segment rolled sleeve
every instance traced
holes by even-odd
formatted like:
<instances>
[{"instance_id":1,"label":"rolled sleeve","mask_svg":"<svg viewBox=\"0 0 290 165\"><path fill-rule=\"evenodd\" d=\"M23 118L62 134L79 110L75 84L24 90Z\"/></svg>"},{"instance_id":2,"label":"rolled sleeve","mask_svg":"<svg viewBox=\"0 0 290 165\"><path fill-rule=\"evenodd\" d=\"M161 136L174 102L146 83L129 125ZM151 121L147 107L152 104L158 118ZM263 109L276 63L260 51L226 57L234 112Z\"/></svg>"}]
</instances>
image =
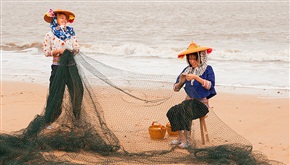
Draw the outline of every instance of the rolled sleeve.
<instances>
[{"instance_id":1,"label":"rolled sleeve","mask_svg":"<svg viewBox=\"0 0 290 165\"><path fill-rule=\"evenodd\" d=\"M80 47L76 36L73 36L73 49L77 52L79 52Z\"/></svg>"},{"instance_id":2,"label":"rolled sleeve","mask_svg":"<svg viewBox=\"0 0 290 165\"><path fill-rule=\"evenodd\" d=\"M215 84L215 75L213 70L211 66L208 66L207 70L208 69L207 79L206 77L206 79L209 83L207 85L206 89L208 89L209 90L214 88Z\"/></svg>"},{"instance_id":3,"label":"rolled sleeve","mask_svg":"<svg viewBox=\"0 0 290 165\"><path fill-rule=\"evenodd\" d=\"M51 42L51 37L48 32L45 36L43 44L43 47L44 55L48 57L48 56L52 56L51 51L52 53Z\"/></svg>"}]
</instances>

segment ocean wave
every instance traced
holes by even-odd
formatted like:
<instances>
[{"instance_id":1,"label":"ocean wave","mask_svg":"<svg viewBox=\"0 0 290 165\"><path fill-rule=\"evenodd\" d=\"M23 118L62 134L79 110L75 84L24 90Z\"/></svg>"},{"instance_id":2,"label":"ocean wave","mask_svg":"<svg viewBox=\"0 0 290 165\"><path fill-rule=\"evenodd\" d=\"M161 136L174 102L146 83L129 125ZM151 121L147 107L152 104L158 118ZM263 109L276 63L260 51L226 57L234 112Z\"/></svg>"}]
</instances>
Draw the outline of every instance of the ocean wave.
<instances>
[{"instance_id":1,"label":"ocean wave","mask_svg":"<svg viewBox=\"0 0 290 165\"><path fill-rule=\"evenodd\" d=\"M186 49L185 47L168 45L164 45L152 46L141 44L131 44L127 44L119 45L105 45L87 44L83 46L82 51L90 53L98 53L110 55L114 56L136 57L136 58L140 57L155 58L163 58L168 59L177 58L177 55L182 51ZM231 49L213 49L213 53L208 57L213 60L226 61L239 61L262 62L269 62L274 61L289 62L290 57L289 50L269 51L261 51L263 50L258 51Z\"/></svg>"},{"instance_id":2,"label":"ocean wave","mask_svg":"<svg viewBox=\"0 0 290 165\"><path fill-rule=\"evenodd\" d=\"M36 49L42 50L42 46L43 46L41 42L33 42L31 43L4 43L4 44L0 46L2 50L9 51L23 51L27 49L34 48L38 48Z\"/></svg>"},{"instance_id":3,"label":"ocean wave","mask_svg":"<svg viewBox=\"0 0 290 165\"><path fill-rule=\"evenodd\" d=\"M140 43L111 44L107 43L97 44L86 43L81 45L82 52L88 53L101 54L105 54L113 56L119 56L141 58L159 58L170 59L177 58L177 55L182 51L186 49L186 47L177 45L147 45ZM260 62L267 61L265 62L276 61L289 62L290 57L289 50L281 50L277 51L271 50L250 50L228 49L213 49L213 51L208 58L212 60L225 61L241 61ZM9 51L21 51L19 52L27 51L33 48L38 49L38 52L42 52L42 42L33 42L31 43L5 43L1 46L2 50Z\"/></svg>"},{"instance_id":4,"label":"ocean wave","mask_svg":"<svg viewBox=\"0 0 290 165\"><path fill-rule=\"evenodd\" d=\"M227 61L240 61L259 62L280 62L278 61L285 62L289 62L290 57L289 52L288 50L282 51L268 51L270 52L257 51L243 50L245 51L237 50L232 50L226 49L228 50L216 50L214 54L215 55L210 56L210 58L214 60Z\"/></svg>"},{"instance_id":5,"label":"ocean wave","mask_svg":"<svg viewBox=\"0 0 290 165\"><path fill-rule=\"evenodd\" d=\"M92 53L96 53L121 56L136 57L143 57L164 58L176 58L178 53L184 49L183 47L177 47L162 45L153 45L155 46L146 45L138 43L126 43L121 45L106 44L108 45L100 44L86 44L82 45L82 50L83 52Z\"/></svg>"}]
</instances>

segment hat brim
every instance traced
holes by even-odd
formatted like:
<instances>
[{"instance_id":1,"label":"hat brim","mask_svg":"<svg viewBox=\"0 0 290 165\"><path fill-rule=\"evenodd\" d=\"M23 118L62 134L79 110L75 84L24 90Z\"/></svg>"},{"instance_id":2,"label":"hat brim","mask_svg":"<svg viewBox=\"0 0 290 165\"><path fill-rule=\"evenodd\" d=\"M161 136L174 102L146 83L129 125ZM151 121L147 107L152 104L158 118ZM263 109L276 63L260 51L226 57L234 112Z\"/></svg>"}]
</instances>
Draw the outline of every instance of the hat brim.
<instances>
[{"instance_id":1,"label":"hat brim","mask_svg":"<svg viewBox=\"0 0 290 165\"><path fill-rule=\"evenodd\" d=\"M54 13L55 14L59 13L63 13L69 18L71 16L75 17L75 14L69 11L65 10L57 10L53 11ZM44 19L47 23L51 23L51 22L53 19L54 18L47 16L45 13L44 18Z\"/></svg>"},{"instance_id":2,"label":"hat brim","mask_svg":"<svg viewBox=\"0 0 290 165\"><path fill-rule=\"evenodd\" d=\"M206 47L197 47L199 48L194 48L188 49L184 51L179 54L178 53L178 58L183 58L185 55L193 53L203 51L205 51L212 48Z\"/></svg>"}]
</instances>

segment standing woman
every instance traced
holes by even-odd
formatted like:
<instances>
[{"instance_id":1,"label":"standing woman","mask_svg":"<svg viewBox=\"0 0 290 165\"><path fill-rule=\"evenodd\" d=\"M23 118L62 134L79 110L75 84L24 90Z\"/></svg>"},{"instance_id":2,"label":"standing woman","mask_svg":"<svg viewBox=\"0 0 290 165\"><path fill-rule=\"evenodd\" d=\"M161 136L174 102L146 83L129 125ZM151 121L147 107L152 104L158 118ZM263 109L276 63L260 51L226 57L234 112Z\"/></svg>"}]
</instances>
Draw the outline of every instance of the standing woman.
<instances>
[{"instance_id":1,"label":"standing woman","mask_svg":"<svg viewBox=\"0 0 290 165\"><path fill-rule=\"evenodd\" d=\"M79 119L80 117L81 108L83 95L83 85L74 60L74 56L79 52L79 45L75 35L74 29L66 24L69 23L73 23L75 16L72 12L65 10L58 9L54 11L51 9L44 15L44 19L50 26L50 31L45 35L45 39L43 43L43 48L45 56L50 57L53 59L51 67L51 72L49 90L49 94L47 99L47 103L44 115L46 125L54 122L58 118L62 111L61 107L62 105L65 86L67 86L69 91L72 109L75 119Z\"/></svg>"},{"instance_id":2,"label":"standing woman","mask_svg":"<svg viewBox=\"0 0 290 165\"><path fill-rule=\"evenodd\" d=\"M173 107L168 111L167 116L170 122L173 131L178 131L178 135L177 139L171 142L172 145L179 145L180 148L187 148L190 144L189 140L190 138L192 120L205 116L208 112L209 104L207 100L216 95L215 86L215 77L213 69L210 65L207 64L207 54L211 53L212 49L208 47L202 47L193 42L192 42L185 51L181 52L178 56L178 58L182 58L186 55L188 66L186 66L178 77L174 86L174 91L178 92L182 87L185 83L185 88L186 96L185 101L179 105ZM183 108L188 106L190 108ZM205 104L203 105L199 103Z\"/></svg>"}]
</instances>

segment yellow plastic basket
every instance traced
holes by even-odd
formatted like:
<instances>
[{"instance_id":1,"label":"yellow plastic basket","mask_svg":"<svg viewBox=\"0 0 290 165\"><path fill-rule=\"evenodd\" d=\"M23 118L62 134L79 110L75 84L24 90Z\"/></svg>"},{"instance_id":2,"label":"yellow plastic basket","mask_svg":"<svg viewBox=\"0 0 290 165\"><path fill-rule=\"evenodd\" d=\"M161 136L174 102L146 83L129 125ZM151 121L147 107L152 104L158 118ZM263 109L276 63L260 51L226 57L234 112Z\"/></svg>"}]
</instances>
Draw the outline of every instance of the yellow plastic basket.
<instances>
[{"instance_id":1,"label":"yellow plastic basket","mask_svg":"<svg viewBox=\"0 0 290 165\"><path fill-rule=\"evenodd\" d=\"M151 126L148 128L149 134L152 139L164 139L166 132L166 128L160 124L155 122L153 122Z\"/></svg>"}]
</instances>

